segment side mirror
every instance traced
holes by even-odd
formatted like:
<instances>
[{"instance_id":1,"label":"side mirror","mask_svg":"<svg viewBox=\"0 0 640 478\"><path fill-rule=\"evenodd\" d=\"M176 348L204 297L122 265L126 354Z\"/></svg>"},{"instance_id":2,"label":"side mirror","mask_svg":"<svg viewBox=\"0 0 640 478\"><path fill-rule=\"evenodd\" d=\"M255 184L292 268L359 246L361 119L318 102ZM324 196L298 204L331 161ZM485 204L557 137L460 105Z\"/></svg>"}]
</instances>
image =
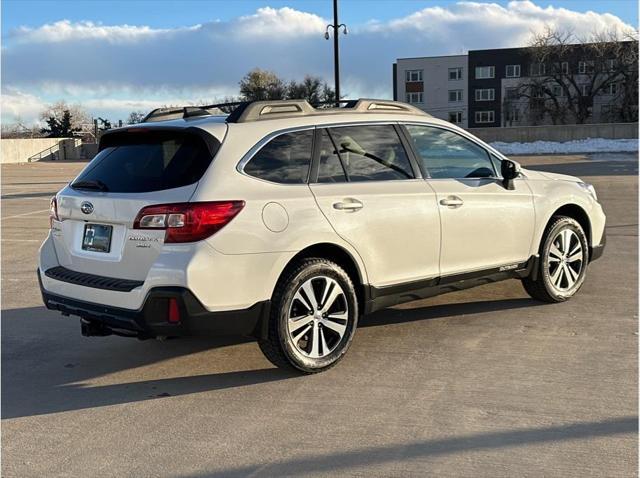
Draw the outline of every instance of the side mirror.
<instances>
[{"instance_id":1,"label":"side mirror","mask_svg":"<svg viewBox=\"0 0 640 478\"><path fill-rule=\"evenodd\" d=\"M501 174L503 178L503 183L504 187L508 190L514 190L515 188L513 182L513 180L519 176L521 170L520 166L517 162L510 160L506 159L501 161Z\"/></svg>"}]
</instances>

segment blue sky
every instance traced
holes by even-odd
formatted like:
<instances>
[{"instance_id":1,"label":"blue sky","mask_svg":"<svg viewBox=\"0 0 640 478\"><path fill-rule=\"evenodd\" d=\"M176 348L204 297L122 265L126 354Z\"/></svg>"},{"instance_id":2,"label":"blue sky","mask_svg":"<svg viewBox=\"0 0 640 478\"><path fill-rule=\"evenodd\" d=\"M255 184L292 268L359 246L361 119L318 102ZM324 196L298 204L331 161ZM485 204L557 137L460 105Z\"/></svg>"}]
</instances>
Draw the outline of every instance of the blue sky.
<instances>
[{"instance_id":1,"label":"blue sky","mask_svg":"<svg viewBox=\"0 0 640 478\"><path fill-rule=\"evenodd\" d=\"M147 111L159 105L212 101L238 93L238 81L254 66L271 70L286 79L300 79L308 73L332 82L332 44L323 39L324 29L332 14L331 0L142 1L130 0L3 0L2 5L2 120L33 123L45 105L61 100L82 105L91 115L125 120L131 110ZM391 64L400 57L460 54L472 49L525 46L532 33L550 25L585 37L596 31L638 28L636 0L583 1L571 0L547 0L478 2L443 0L340 0L341 22L347 23L351 31L341 42L343 92L350 96L391 97Z\"/></svg>"},{"instance_id":2,"label":"blue sky","mask_svg":"<svg viewBox=\"0 0 640 478\"><path fill-rule=\"evenodd\" d=\"M332 0L273 0L269 1L257 0L184 0L180 1L158 0L139 1L131 0L102 1L97 0L2 0L2 31L20 26L35 26L63 19L75 21L86 20L108 24L142 24L166 28L218 19L227 20L252 13L264 6L279 8L287 6L315 13L326 18L332 15ZM347 23L363 23L372 19L386 20L407 15L424 7L433 6L445 7L457 2L451 0L447 1L429 0L341 0L339 4L341 21ZM638 4L636 0L551 0L535 2L542 7L551 6L583 12L590 10L600 13L611 13L630 25L638 26ZM506 5L509 1L496 1L492 3Z\"/></svg>"}]
</instances>

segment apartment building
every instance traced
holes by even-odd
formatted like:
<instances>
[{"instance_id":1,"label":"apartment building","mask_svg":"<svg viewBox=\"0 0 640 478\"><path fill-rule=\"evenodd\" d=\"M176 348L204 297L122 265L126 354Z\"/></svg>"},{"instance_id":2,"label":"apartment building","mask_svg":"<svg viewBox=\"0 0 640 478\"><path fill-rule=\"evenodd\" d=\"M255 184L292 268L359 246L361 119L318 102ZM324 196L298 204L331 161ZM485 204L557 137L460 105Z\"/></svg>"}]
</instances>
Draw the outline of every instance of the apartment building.
<instances>
[{"instance_id":1,"label":"apartment building","mask_svg":"<svg viewBox=\"0 0 640 478\"><path fill-rule=\"evenodd\" d=\"M517 116L518 109L511 108L511 116L505 111L503 116L502 106L505 93L508 88L516 88L527 75L527 69L529 65L527 50L523 48L514 48L512 49L502 49L469 51L468 60L470 72L469 87L473 94L469 102L470 117L468 124L469 128L512 125L524 119L523 115ZM519 121L514 121L514 116Z\"/></svg>"},{"instance_id":2,"label":"apartment building","mask_svg":"<svg viewBox=\"0 0 640 478\"><path fill-rule=\"evenodd\" d=\"M434 116L451 122L463 127L467 127L468 115L468 78L467 55L447 56L398 59L393 66L394 100L404 101L420 108Z\"/></svg>"},{"instance_id":3,"label":"apartment building","mask_svg":"<svg viewBox=\"0 0 640 478\"><path fill-rule=\"evenodd\" d=\"M638 46L630 42L611 43L609 49L586 44L566 46L556 52L552 48L544 54L545 62L539 61L540 55L530 48L514 48L469 51L466 55L398 59L393 68L394 98L411 103L436 117L450 121L466 128L512 126L525 126L543 124L565 124L577 122L592 123L622 121L638 121L638 98L637 54L626 54Z\"/></svg>"}]
</instances>

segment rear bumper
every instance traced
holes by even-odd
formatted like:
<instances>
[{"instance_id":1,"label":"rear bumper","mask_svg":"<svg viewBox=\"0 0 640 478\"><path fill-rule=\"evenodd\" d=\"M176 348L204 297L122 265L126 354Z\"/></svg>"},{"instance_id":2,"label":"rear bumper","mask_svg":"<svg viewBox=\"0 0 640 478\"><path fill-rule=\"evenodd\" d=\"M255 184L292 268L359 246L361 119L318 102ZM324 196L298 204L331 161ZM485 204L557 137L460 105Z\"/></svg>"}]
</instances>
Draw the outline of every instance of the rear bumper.
<instances>
[{"instance_id":1,"label":"rear bumper","mask_svg":"<svg viewBox=\"0 0 640 478\"><path fill-rule=\"evenodd\" d=\"M158 336L210 335L247 335L261 338L264 334L263 324L266 324L270 308L270 301L259 302L246 309L214 312L208 311L188 289L180 287L158 287L150 289L141 308L134 310L82 301L54 294L45 290L38 269L38 276L43 302L48 309L59 311L65 315L79 316L83 321L83 329L105 332L87 335L106 335L110 332L123 333L141 338L148 338ZM170 323L168 319L168 307L169 299L176 299L180 313L180 323Z\"/></svg>"}]
</instances>

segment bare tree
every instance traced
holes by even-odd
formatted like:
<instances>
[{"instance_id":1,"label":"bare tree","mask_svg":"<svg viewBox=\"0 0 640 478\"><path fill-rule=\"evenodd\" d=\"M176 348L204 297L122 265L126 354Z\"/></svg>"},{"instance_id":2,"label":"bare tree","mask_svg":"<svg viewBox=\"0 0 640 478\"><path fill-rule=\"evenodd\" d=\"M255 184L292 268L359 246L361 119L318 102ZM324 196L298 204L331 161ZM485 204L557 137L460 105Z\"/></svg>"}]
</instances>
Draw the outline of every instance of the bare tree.
<instances>
[{"instance_id":1,"label":"bare tree","mask_svg":"<svg viewBox=\"0 0 640 478\"><path fill-rule=\"evenodd\" d=\"M30 138L41 137L40 127L36 125L26 126L19 116L16 116L14 122L10 123L2 123L0 127L0 136L5 139Z\"/></svg>"},{"instance_id":2,"label":"bare tree","mask_svg":"<svg viewBox=\"0 0 640 478\"><path fill-rule=\"evenodd\" d=\"M130 113L126 123L129 124L136 124L142 122L146 115L144 112L140 111L134 111Z\"/></svg>"},{"instance_id":3,"label":"bare tree","mask_svg":"<svg viewBox=\"0 0 640 478\"><path fill-rule=\"evenodd\" d=\"M283 99L286 95L286 88L283 82L275 73L257 68L248 73L240 82L240 93L244 100L266 100Z\"/></svg>"},{"instance_id":4,"label":"bare tree","mask_svg":"<svg viewBox=\"0 0 640 478\"><path fill-rule=\"evenodd\" d=\"M607 104L611 109L620 108L619 115L630 121L637 121L638 59L638 41L628 41L635 35L627 34L623 37L616 32L596 33L581 41L571 32L562 31L548 27L541 33L534 35L527 51L531 69L528 78L517 87L517 92L505 107L512 108L518 99L524 99L531 124L538 124L548 117L553 124L584 123L592 116L594 103Z\"/></svg>"},{"instance_id":5,"label":"bare tree","mask_svg":"<svg viewBox=\"0 0 640 478\"><path fill-rule=\"evenodd\" d=\"M70 105L63 101L58 102L48 106L45 110L40 113L40 119L46 122L53 118L58 122L62 122L66 112L70 113L71 121L70 128L75 131L81 130L84 125L91 123L91 119L86 111L79 105Z\"/></svg>"},{"instance_id":6,"label":"bare tree","mask_svg":"<svg viewBox=\"0 0 640 478\"><path fill-rule=\"evenodd\" d=\"M293 80L288 84L287 91L287 99L305 99L312 104L335 102L335 93L331 87L320 78L306 75L301 83Z\"/></svg>"},{"instance_id":7,"label":"bare tree","mask_svg":"<svg viewBox=\"0 0 640 478\"><path fill-rule=\"evenodd\" d=\"M240 87L241 99L246 101L257 100L288 99L305 99L311 103L314 104L335 100L335 92L321 78L308 75L300 82L293 80L288 83L286 83L273 72L259 69L254 69L247 74L240 82Z\"/></svg>"}]
</instances>

